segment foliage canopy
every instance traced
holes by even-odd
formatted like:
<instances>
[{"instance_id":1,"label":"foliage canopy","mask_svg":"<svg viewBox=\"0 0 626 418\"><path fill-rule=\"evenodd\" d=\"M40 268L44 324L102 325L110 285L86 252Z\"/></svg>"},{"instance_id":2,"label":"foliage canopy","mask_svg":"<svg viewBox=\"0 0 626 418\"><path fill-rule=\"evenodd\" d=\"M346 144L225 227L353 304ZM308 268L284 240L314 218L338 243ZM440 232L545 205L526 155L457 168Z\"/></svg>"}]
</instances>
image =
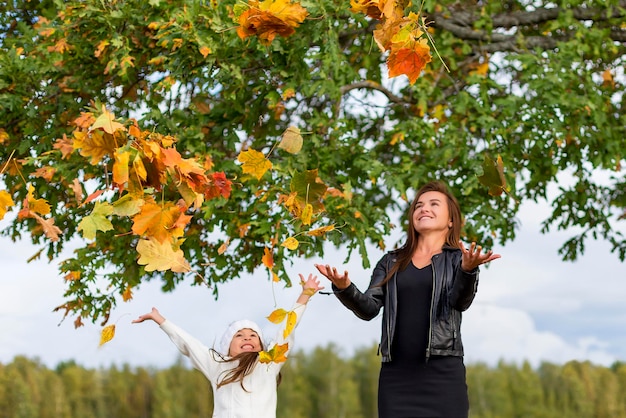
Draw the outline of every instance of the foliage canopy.
<instances>
[{"instance_id":1,"label":"foliage canopy","mask_svg":"<svg viewBox=\"0 0 626 418\"><path fill-rule=\"evenodd\" d=\"M67 283L65 313L105 323L118 297L128 299L141 282L158 278L169 291L191 273L195 283L213 286L265 265L272 279L289 282L284 265L294 258L323 255L325 241L359 253L367 267L366 242L381 246L397 221L392 214L404 211L413 191L428 179L443 179L455 190L467 218L464 237L487 246L515 238L516 214L522 202L548 199L553 207L543 230L575 228L575 235L560 248L563 259L576 260L588 239L608 239L622 261L626 254L626 241L618 228L626 213L626 190L622 164L626 142L625 81L626 1L492 2L423 1L351 1L271 1L94 1L12 0L0 6L0 213L19 212L1 233L16 239L28 233L52 261L68 243L78 244L73 256L59 264ZM381 45L381 20L395 12L421 23L431 41L432 61L423 48L409 57L425 67L417 73ZM251 20L251 9L267 13L280 7L292 7L273 34L260 31L273 20ZM558 185L553 196L547 193L551 184Z\"/></svg>"}]
</instances>

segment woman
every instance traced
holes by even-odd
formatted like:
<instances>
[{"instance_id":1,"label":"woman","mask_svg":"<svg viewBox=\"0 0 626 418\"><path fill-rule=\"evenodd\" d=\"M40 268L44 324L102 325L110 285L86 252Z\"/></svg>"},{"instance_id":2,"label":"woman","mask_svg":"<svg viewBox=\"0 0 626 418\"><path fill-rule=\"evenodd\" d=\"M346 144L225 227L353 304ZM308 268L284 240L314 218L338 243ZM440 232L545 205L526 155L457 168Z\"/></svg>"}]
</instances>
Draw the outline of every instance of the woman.
<instances>
[{"instance_id":1,"label":"woman","mask_svg":"<svg viewBox=\"0 0 626 418\"><path fill-rule=\"evenodd\" d=\"M382 363L379 379L378 407L379 418L424 417L462 418L468 416L469 408L463 352L460 330L461 312L469 308L475 296L478 282L479 265L490 262L501 256L490 251L482 253L482 248L474 243L467 250L459 240L463 220L458 202L442 182L430 182L419 190L409 209L406 242L402 247L383 256L374 269L368 289L363 293L352 283L346 270L342 275L328 265L316 265L317 269L332 282L334 292L340 301L361 319L372 320L383 307L381 343L379 347Z\"/></svg>"}]
</instances>

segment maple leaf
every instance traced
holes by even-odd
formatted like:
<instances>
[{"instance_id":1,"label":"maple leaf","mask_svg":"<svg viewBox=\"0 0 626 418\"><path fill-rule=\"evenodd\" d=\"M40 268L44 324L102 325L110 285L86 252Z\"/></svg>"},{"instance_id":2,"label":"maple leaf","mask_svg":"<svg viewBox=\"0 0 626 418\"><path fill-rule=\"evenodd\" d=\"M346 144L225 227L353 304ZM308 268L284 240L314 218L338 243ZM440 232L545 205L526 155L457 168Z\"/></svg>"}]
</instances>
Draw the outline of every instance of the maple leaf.
<instances>
[{"instance_id":1,"label":"maple leaf","mask_svg":"<svg viewBox=\"0 0 626 418\"><path fill-rule=\"evenodd\" d=\"M2 220L10 207L14 206L15 204L10 194L5 190L0 190L0 220Z\"/></svg>"},{"instance_id":2,"label":"maple leaf","mask_svg":"<svg viewBox=\"0 0 626 418\"><path fill-rule=\"evenodd\" d=\"M116 145L112 136L106 134L102 131L98 130L91 133L82 131L73 131L73 148L80 151L80 155L84 157L90 157L90 163L94 165L98 164L106 155L113 156L115 151Z\"/></svg>"},{"instance_id":3,"label":"maple leaf","mask_svg":"<svg viewBox=\"0 0 626 418\"><path fill-rule=\"evenodd\" d=\"M100 339L99 346L101 346L110 341L114 338L115 334L115 324L111 324L103 328L100 335Z\"/></svg>"},{"instance_id":4,"label":"maple leaf","mask_svg":"<svg viewBox=\"0 0 626 418\"><path fill-rule=\"evenodd\" d=\"M382 18L382 14L381 10L378 5L379 1L377 0L350 0L351 9L350 10L357 13L363 13L370 17L374 19L380 20Z\"/></svg>"},{"instance_id":5,"label":"maple leaf","mask_svg":"<svg viewBox=\"0 0 626 418\"><path fill-rule=\"evenodd\" d=\"M129 176L129 170L130 150L116 149L114 153L113 176L113 182L118 185L119 189L123 189L123 185L128 182Z\"/></svg>"},{"instance_id":6,"label":"maple leaf","mask_svg":"<svg viewBox=\"0 0 626 418\"><path fill-rule=\"evenodd\" d=\"M179 208L169 201L161 205L152 202L148 202L143 205L139 213L133 217L133 223L132 230L134 234L141 236L146 236L155 238L160 242L170 241L172 234L170 230L181 214Z\"/></svg>"},{"instance_id":7,"label":"maple leaf","mask_svg":"<svg viewBox=\"0 0 626 418\"><path fill-rule=\"evenodd\" d=\"M387 60L389 78L392 78L401 75L406 75L409 79L410 84L414 84L426 64L431 61L430 49L426 39L420 39L410 42L404 46L397 49L393 45L390 54Z\"/></svg>"},{"instance_id":8,"label":"maple leaf","mask_svg":"<svg viewBox=\"0 0 626 418\"><path fill-rule=\"evenodd\" d=\"M280 148L292 154L296 154L301 150L303 143L303 138L298 127L290 126L283 132L281 141L278 146Z\"/></svg>"},{"instance_id":9,"label":"maple leaf","mask_svg":"<svg viewBox=\"0 0 626 418\"><path fill-rule=\"evenodd\" d=\"M267 318L271 323L278 324L282 322L286 319L286 324L285 328L283 332L283 338L287 338L293 331L295 327L297 320L297 315L295 311L287 311L281 308L280 308L273 311Z\"/></svg>"},{"instance_id":10,"label":"maple leaf","mask_svg":"<svg viewBox=\"0 0 626 418\"><path fill-rule=\"evenodd\" d=\"M244 173L251 174L255 176L259 181L267 171L272 168L272 163L265 157L263 153L252 149L246 151L242 151L237 157L238 161L242 163L242 169Z\"/></svg>"},{"instance_id":11,"label":"maple leaf","mask_svg":"<svg viewBox=\"0 0 626 418\"><path fill-rule=\"evenodd\" d=\"M77 202L80 204L81 201L83 196L83 189L81 184L78 178L74 178L72 182L71 188L73 191Z\"/></svg>"},{"instance_id":12,"label":"maple leaf","mask_svg":"<svg viewBox=\"0 0 626 418\"><path fill-rule=\"evenodd\" d=\"M298 3L294 3L290 0L265 0L260 2L255 0L250 0L248 4L249 8L239 16L239 22L240 26L237 29L238 36L243 39L253 35L257 35L261 43L268 46L274 39L276 35L287 37L295 33L295 28L299 26L304 20L309 12Z\"/></svg>"},{"instance_id":13,"label":"maple leaf","mask_svg":"<svg viewBox=\"0 0 626 418\"><path fill-rule=\"evenodd\" d=\"M101 129L105 132L112 135L118 130L127 131L123 124L115 121L115 115L111 112L106 109L105 105L102 105L102 114L96 118L90 129L92 130Z\"/></svg>"},{"instance_id":14,"label":"maple leaf","mask_svg":"<svg viewBox=\"0 0 626 418\"><path fill-rule=\"evenodd\" d=\"M289 345L287 343L280 345L276 344L268 351L263 351L259 352L259 361L262 363L271 363L269 362L280 363L287 361L286 353L288 352Z\"/></svg>"},{"instance_id":15,"label":"maple leaf","mask_svg":"<svg viewBox=\"0 0 626 418\"><path fill-rule=\"evenodd\" d=\"M327 190L327 186L318 180L318 170L314 169L299 173L295 173L292 178L290 185L290 192L296 192L295 198L303 211L308 203L312 205L313 213L317 213L324 210L324 206L321 200Z\"/></svg>"},{"instance_id":16,"label":"maple leaf","mask_svg":"<svg viewBox=\"0 0 626 418\"><path fill-rule=\"evenodd\" d=\"M34 194L35 189L32 185L28 185L28 191L27 196L23 202L24 209L21 211L23 217L26 217L33 214L46 215L50 213L50 206L48 202L44 199L35 199ZM23 211L27 211L24 214Z\"/></svg>"},{"instance_id":17,"label":"maple leaf","mask_svg":"<svg viewBox=\"0 0 626 418\"><path fill-rule=\"evenodd\" d=\"M132 289L130 286L125 288L122 294L122 298L124 302L126 302L132 299L133 295L132 293Z\"/></svg>"},{"instance_id":18,"label":"maple leaf","mask_svg":"<svg viewBox=\"0 0 626 418\"><path fill-rule=\"evenodd\" d=\"M84 217L78 224L77 230L83 232L83 238L90 240L95 240L97 231L105 232L113 229L113 226L111 222L107 217L112 214L114 210L113 206L105 202L96 202L93 210L90 215Z\"/></svg>"},{"instance_id":19,"label":"maple leaf","mask_svg":"<svg viewBox=\"0 0 626 418\"><path fill-rule=\"evenodd\" d=\"M62 232L54 223L54 218L45 219L35 213L31 213L31 217L32 217L39 223L42 228L44 233L51 241L55 242L59 240L59 236Z\"/></svg>"},{"instance_id":20,"label":"maple leaf","mask_svg":"<svg viewBox=\"0 0 626 418\"><path fill-rule=\"evenodd\" d=\"M222 243L218 249L218 254L220 255L224 253L227 249L230 243L230 238L227 238L225 242Z\"/></svg>"},{"instance_id":21,"label":"maple leaf","mask_svg":"<svg viewBox=\"0 0 626 418\"><path fill-rule=\"evenodd\" d=\"M210 182L204 193L205 199L211 199L220 196L227 199L229 198L232 188L232 182L228 179L226 177L224 172L216 172L211 174L210 178Z\"/></svg>"},{"instance_id":22,"label":"maple leaf","mask_svg":"<svg viewBox=\"0 0 626 418\"><path fill-rule=\"evenodd\" d=\"M174 272L187 272L191 271L189 263L185 260L183 251L178 248L174 249L171 242L160 242L153 238L148 239L140 239L136 248L140 256L138 260L138 264L143 265L146 271L163 271L170 270Z\"/></svg>"},{"instance_id":23,"label":"maple leaf","mask_svg":"<svg viewBox=\"0 0 626 418\"><path fill-rule=\"evenodd\" d=\"M145 202L144 200L135 196L130 194L126 194L114 202L112 204L113 210L113 214L120 216L132 216L140 212L141 208Z\"/></svg>"},{"instance_id":24,"label":"maple leaf","mask_svg":"<svg viewBox=\"0 0 626 418\"><path fill-rule=\"evenodd\" d=\"M60 151L63 159L67 158L71 155L74 150L73 141L68 138L64 133L62 138L56 140L53 145L53 148Z\"/></svg>"},{"instance_id":25,"label":"maple leaf","mask_svg":"<svg viewBox=\"0 0 626 418\"><path fill-rule=\"evenodd\" d=\"M299 244L299 242L296 238L292 237L288 237L281 245L281 246L285 247L290 250L294 250L298 248Z\"/></svg>"},{"instance_id":26,"label":"maple leaf","mask_svg":"<svg viewBox=\"0 0 626 418\"><path fill-rule=\"evenodd\" d=\"M504 175L504 171L503 160L499 154L496 161L494 161L485 154L482 166L483 170L483 175L479 176L478 179L482 184L489 188L489 194L493 196L500 196L506 189L506 181Z\"/></svg>"}]
</instances>

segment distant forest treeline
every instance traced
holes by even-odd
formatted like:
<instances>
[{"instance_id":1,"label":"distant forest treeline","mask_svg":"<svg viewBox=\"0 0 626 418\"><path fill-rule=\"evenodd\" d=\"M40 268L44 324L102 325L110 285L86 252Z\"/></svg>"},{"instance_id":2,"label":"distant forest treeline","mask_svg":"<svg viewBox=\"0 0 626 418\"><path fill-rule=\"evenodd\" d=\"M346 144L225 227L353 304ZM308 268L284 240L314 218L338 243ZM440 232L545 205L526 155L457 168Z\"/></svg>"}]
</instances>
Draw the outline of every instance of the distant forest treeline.
<instances>
[{"instance_id":1,"label":"distant forest treeline","mask_svg":"<svg viewBox=\"0 0 626 418\"><path fill-rule=\"evenodd\" d=\"M62 363L50 370L39 361L18 356L9 364L0 364L0 418L209 418L212 413L212 400L209 384L201 373L188 367L182 360L167 369L135 368L129 366L89 369L72 362ZM494 368L480 363L467 365L471 418L626 418L626 363L619 362L608 368L585 362L572 361L563 365L544 363L535 369L526 363L520 366L501 362ZM331 345L308 352L299 351L293 354L283 369L283 379L279 389L278 418L376 418L376 394L380 359L373 348L363 348L349 358L340 355L338 346Z\"/></svg>"}]
</instances>

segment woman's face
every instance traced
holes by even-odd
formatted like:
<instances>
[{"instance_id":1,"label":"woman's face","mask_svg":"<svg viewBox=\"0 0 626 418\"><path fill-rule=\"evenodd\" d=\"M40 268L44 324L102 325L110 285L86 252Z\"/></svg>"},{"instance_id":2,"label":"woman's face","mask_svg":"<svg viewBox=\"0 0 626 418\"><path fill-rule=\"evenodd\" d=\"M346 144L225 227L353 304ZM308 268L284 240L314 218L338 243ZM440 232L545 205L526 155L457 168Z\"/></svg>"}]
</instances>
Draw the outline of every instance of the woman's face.
<instances>
[{"instance_id":1,"label":"woman's face","mask_svg":"<svg viewBox=\"0 0 626 418\"><path fill-rule=\"evenodd\" d=\"M259 336L255 331L251 329L246 328L239 331L233 336L229 349L229 356L234 357L245 352L258 352L262 351L262 347L261 342Z\"/></svg>"},{"instance_id":2,"label":"woman's face","mask_svg":"<svg viewBox=\"0 0 626 418\"><path fill-rule=\"evenodd\" d=\"M430 191L424 193L420 196L415 204L413 215L413 226L420 235L430 232L447 232L451 225L451 221L449 212L447 196L440 192L434 191Z\"/></svg>"}]
</instances>

